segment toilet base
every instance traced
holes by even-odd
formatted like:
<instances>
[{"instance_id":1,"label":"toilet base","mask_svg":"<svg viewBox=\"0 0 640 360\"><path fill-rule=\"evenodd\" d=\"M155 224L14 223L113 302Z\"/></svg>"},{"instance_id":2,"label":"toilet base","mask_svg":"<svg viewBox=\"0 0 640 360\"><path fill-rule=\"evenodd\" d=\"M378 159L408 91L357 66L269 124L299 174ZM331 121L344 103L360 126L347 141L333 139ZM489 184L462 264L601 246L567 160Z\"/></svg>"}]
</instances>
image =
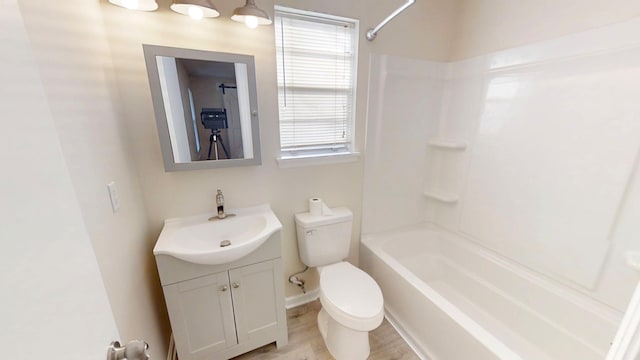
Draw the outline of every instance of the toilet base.
<instances>
[{"instance_id":1,"label":"toilet base","mask_svg":"<svg viewBox=\"0 0 640 360\"><path fill-rule=\"evenodd\" d=\"M358 331L345 327L330 317L323 307L318 314L318 324L319 330L330 353L336 360L366 360L370 353L369 334L367 331Z\"/></svg>"}]
</instances>

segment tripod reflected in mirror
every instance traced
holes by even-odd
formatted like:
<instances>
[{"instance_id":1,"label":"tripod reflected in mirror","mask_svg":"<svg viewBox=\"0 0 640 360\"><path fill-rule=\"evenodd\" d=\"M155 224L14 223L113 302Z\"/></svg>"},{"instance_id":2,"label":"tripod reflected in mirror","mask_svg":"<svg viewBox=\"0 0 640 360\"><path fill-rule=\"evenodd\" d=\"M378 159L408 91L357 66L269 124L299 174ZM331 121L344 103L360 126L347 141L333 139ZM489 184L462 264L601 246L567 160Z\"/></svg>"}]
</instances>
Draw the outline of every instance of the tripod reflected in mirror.
<instances>
[{"instance_id":1,"label":"tripod reflected in mirror","mask_svg":"<svg viewBox=\"0 0 640 360\"><path fill-rule=\"evenodd\" d=\"M221 147L226 159L230 159L229 153L224 143L223 138L221 135L221 129L227 129L228 125L226 109L224 108L203 108L201 114L201 121L204 128L212 130L209 139L209 146L207 160L219 160L220 156L218 148L218 144ZM211 157L212 149L214 150L214 158Z\"/></svg>"},{"instance_id":2,"label":"tripod reflected in mirror","mask_svg":"<svg viewBox=\"0 0 640 360\"><path fill-rule=\"evenodd\" d=\"M218 146L219 144L225 154L225 158L228 159L230 158L228 151L224 143L223 139L220 135L221 132L220 129L211 129L211 134L209 140L210 143L208 153L207 160L212 160L211 156L212 148L214 148L215 160L219 160L219 153Z\"/></svg>"}]
</instances>

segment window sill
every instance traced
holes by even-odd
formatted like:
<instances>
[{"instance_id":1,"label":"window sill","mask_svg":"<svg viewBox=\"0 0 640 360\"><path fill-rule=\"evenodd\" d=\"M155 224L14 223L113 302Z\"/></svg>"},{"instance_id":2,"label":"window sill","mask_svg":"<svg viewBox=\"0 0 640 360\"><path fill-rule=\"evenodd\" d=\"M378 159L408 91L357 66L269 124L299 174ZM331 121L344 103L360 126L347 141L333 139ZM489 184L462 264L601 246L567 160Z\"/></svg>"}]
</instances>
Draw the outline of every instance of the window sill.
<instances>
[{"instance_id":1,"label":"window sill","mask_svg":"<svg viewBox=\"0 0 640 360\"><path fill-rule=\"evenodd\" d=\"M361 153L355 152L351 152L349 153L332 154L312 155L307 155L292 157L279 157L276 159L280 168L287 168L309 166L333 164L355 162L359 159Z\"/></svg>"}]
</instances>

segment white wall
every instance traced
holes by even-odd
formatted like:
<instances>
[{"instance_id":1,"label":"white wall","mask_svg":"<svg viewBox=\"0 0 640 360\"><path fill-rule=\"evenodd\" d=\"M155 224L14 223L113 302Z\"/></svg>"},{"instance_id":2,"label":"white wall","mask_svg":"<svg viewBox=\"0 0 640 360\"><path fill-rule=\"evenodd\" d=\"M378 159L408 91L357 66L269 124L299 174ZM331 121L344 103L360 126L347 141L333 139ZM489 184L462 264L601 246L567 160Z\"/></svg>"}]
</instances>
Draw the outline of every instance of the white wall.
<instances>
[{"instance_id":1,"label":"white wall","mask_svg":"<svg viewBox=\"0 0 640 360\"><path fill-rule=\"evenodd\" d=\"M633 0L536 0L522 1L500 0L463 0L459 8L456 30L457 34L452 45L451 60L458 60L485 54L496 51L545 40L626 20L640 16L640 2Z\"/></svg>"},{"instance_id":2,"label":"white wall","mask_svg":"<svg viewBox=\"0 0 640 360\"><path fill-rule=\"evenodd\" d=\"M242 1L215 3L223 16L217 19L195 22L168 9L170 1L162 0L158 11L151 13L130 12L104 3L102 7L111 47L128 129L132 139L132 148L140 178L153 234L157 235L161 231L162 219L212 211L215 206L215 192L218 187L224 191L227 208L250 206L269 202L282 223L284 278L287 295L300 294L299 289L285 281L288 275L303 268L298 258L293 215L307 210L307 199L314 196L322 197L330 206L348 206L355 212L351 260L357 263L362 184L362 160L354 163L282 169L278 167L275 159L279 154L279 138L275 62L274 30L272 26L251 30L228 19L234 8L242 5ZM160 154L142 49L142 43L255 55L263 164L259 166L172 173L165 173ZM390 3L371 5L370 1L282 1L277 4L361 19L361 24L356 125L356 148L363 152L369 56L373 52L382 52L414 57L443 60L448 57L453 22L457 1L442 0L418 2L397 20L385 27L375 42L369 43L363 38L367 28L376 24L398 6ZM259 1L258 6L271 12L275 3L271 1ZM315 286L313 279L308 277L310 289Z\"/></svg>"},{"instance_id":3,"label":"white wall","mask_svg":"<svg viewBox=\"0 0 640 360\"><path fill-rule=\"evenodd\" d=\"M448 68L446 63L423 61L385 55L372 55L369 89L366 150L363 184L362 233L373 233L390 230L434 219L435 212L421 195L429 182L437 178L437 168L428 155L427 139L436 139L444 99L445 83Z\"/></svg>"},{"instance_id":4,"label":"white wall","mask_svg":"<svg viewBox=\"0 0 640 360\"><path fill-rule=\"evenodd\" d=\"M19 1L20 8L41 77L46 98L50 106L55 132L51 131L48 136L58 139L80 207L85 226L93 245L122 342L141 337L149 342L152 357L159 359L166 355L165 348L168 341L168 329L166 325L166 315L151 251L155 240L150 234L135 165L132 160L128 134L124 127L118 92L114 85L112 60L105 34L99 4L91 1L77 0L67 1L63 4L44 0ZM118 213L112 213L106 186L111 181L115 181L119 191L121 207ZM26 120L39 118L40 102L31 102ZM47 164L36 152L30 160ZM61 286L58 296L63 296L66 289ZM47 187L47 180L34 185Z\"/></svg>"},{"instance_id":5,"label":"white wall","mask_svg":"<svg viewBox=\"0 0 640 360\"><path fill-rule=\"evenodd\" d=\"M106 348L110 342L119 338L105 289L57 133L51 111L17 3L13 0L0 1L0 85L0 116L3 126L0 136L0 160L3 165L3 174L0 178L0 237L3 249L0 253L0 285L2 289L2 305L0 309L0 343L4 357L14 359L100 359L106 356Z\"/></svg>"}]
</instances>

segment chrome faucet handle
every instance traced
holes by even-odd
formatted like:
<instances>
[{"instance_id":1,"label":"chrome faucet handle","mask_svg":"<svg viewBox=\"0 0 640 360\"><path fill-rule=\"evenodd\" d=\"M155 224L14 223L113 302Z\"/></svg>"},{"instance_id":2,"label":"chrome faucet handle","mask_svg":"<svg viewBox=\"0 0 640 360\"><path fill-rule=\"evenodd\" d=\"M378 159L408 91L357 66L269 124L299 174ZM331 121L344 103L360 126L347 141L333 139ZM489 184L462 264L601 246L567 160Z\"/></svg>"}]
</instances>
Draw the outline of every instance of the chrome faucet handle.
<instances>
[{"instance_id":1,"label":"chrome faucet handle","mask_svg":"<svg viewBox=\"0 0 640 360\"><path fill-rule=\"evenodd\" d=\"M226 217L224 210L224 195L223 195L221 190L217 188L216 201L218 218L223 219Z\"/></svg>"}]
</instances>

